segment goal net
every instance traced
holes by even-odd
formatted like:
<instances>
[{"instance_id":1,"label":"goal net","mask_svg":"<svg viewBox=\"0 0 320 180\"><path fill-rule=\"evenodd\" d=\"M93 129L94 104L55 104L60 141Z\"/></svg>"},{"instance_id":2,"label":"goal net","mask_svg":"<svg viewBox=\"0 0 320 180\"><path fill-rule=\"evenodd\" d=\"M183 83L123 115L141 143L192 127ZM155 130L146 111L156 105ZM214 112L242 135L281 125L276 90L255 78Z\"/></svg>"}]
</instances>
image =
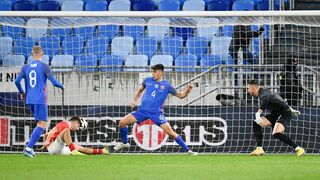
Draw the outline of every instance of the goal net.
<instances>
[{"instance_id":1,"label":"goal net","mask_svg":"<svg viewBox=\"0 0 320 180\"><path fill-rule=\"evenodd\" d=\"M23 65L32 61L31 51L33 46L40 45L44 51L43 62L49 64L55 76L65 87L64 91L54 88L49 81L47 86L49 111L48 130L52 129L57 122L69 119L73 114L86 118L89 125L87 130L74 132L72 136L75 143L90 147L109 146L112 154L114 145L120 141L119 120L133 110L129 106L139 86L145 77L150 76L150 67L159 63L165 65L165 79L182 92L188 83L192 83L194 87L188 98L180 99L169 95L164 106L164 114L174 131L181 135L191 149L201 153L248 153L256 147L252 127L259 104L258 99L249 96L246 91L246 83L253 78L259 79L263 87L271 89L283 96L293 108L301 111L301 115L294 117L284 132L295 142L306 149L307 153L319 153L320 147L320 109L320 80L319 72L320 62L319 58L320 52L320 18L311 14L304 16L267 16L261 12L259 16L252 13L229 12L215 13L191 16L182 13L180 17L173 14L160 16L146 13L114 16L110 14L98 16L85 17L80 14L74 17L63 17L59 14L36 17L29 15L23 16L0 16L0 153L16 153L21 152L36 124L24 101L20 100L20 96L14 82ZM140 124L130 125L128 139L132 147L118 152L125 153L178 153L184 151L157 126L152 121L148 120ZM280 153L290 153L294 150L271 136L272 128L264 128L263 147L267 152ZM37 152L41 152L42 139L35 148Z\"/></svg>"}]
</instances>

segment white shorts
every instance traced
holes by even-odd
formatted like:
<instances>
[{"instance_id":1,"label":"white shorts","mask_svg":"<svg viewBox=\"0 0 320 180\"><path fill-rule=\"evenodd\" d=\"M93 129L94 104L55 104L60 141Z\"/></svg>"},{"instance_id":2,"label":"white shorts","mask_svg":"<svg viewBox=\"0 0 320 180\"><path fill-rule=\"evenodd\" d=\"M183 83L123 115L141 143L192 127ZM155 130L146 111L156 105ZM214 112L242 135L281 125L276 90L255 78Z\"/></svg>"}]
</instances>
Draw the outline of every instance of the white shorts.
<instances>
[{"instance_id":1,"label":"white shorts","mask_svg":"<svg viewBox=\"0 0 320 180\"><path fill-rule=\"evenodd\" d=\"M55 140L55 141L50 144L47 149L50 155L56 154L69 155L71 154L70 150L65 143L61 140L60 136L58 136Z\"/></svg>"}]
</instances>

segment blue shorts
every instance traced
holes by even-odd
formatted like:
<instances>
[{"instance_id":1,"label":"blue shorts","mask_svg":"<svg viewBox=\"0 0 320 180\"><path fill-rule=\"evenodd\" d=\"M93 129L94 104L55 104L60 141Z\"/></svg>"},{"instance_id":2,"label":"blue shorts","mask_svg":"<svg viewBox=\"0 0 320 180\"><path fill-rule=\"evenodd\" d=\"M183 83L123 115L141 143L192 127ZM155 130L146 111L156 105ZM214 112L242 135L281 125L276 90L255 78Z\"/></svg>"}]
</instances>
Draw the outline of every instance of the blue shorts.
<instances>
[{"instance_id":1,"label":"blue shorts","mask_svg":"<svg viewBox=\"0 0 320 180\"><path fill-rule=\"evenodd\" d=\"M159 125L164 124L168 122L165 118L163 114L164 113L153 113L141 110L138 109L137 111L133 111L131 114L136 118L138 124L139 124L148 119L149 119L155 123L156 125L161 126Z\"/></svg>"},{"instance_id":2,"label":"blue shorts","mask_svg":"<svg viewBox=\"0 0 320 180\"><path fill-rule=\"evenodd\" d=\"M34 116L36 121L42 120L40 121L47 121L48 117L48 108L46 104L28 104L28 108L29 107L31 112Z\"/></svg>"}]
</instances>

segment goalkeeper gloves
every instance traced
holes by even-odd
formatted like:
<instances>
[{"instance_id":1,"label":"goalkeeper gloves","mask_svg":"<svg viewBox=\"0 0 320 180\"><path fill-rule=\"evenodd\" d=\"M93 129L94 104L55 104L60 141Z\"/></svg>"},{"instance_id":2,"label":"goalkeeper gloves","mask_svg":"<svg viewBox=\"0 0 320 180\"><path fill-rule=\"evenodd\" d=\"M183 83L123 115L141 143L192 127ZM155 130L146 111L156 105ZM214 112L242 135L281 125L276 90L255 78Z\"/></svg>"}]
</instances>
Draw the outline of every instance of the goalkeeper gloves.
<instances>
[{"instance_id":1,"label":"goalkeeper gloves","mask_svg":"<svg viewBox=\"0 0 320 180\"><path fill-rule=\"evenodd\" d=\"M257 112L255 115L256 117L254 121L258 124L261 124L262 122L262 120L260 116L261 113Z\"/></svg>"},{"instance_id":2,"label":"goalkeeper gloves","mask_svg":"<svg viewBox=\"0 0 320 180\"><path fill-rule=\"evenodd\" d=\"M300 115L300 111L296 110L293 109L289 106L291 112L293 116L296 116Z\"/></svg>"}]
</instances>

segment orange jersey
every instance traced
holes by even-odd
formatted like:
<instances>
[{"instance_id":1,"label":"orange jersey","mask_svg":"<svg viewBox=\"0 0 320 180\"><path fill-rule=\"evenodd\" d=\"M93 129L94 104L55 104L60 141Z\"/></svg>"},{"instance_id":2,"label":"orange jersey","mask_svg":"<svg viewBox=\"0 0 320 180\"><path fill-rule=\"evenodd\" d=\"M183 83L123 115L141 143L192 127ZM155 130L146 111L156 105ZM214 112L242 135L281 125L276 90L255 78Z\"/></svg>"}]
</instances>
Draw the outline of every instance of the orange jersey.
<instances>
[{"instance_id":1,"label":"orange jersey","mask_svg":"<svg viewBox=\"0 0 320 180\"><path fill-rule=\"evenodd\" d=\"M63 130L67 128L71 128L69 126L69 122L65 121L64 121L57 123L55 127L57 130L50 139L50 141L49 139L50 144L56 140L56 139Z\"/></svg>"}]
</instances>

